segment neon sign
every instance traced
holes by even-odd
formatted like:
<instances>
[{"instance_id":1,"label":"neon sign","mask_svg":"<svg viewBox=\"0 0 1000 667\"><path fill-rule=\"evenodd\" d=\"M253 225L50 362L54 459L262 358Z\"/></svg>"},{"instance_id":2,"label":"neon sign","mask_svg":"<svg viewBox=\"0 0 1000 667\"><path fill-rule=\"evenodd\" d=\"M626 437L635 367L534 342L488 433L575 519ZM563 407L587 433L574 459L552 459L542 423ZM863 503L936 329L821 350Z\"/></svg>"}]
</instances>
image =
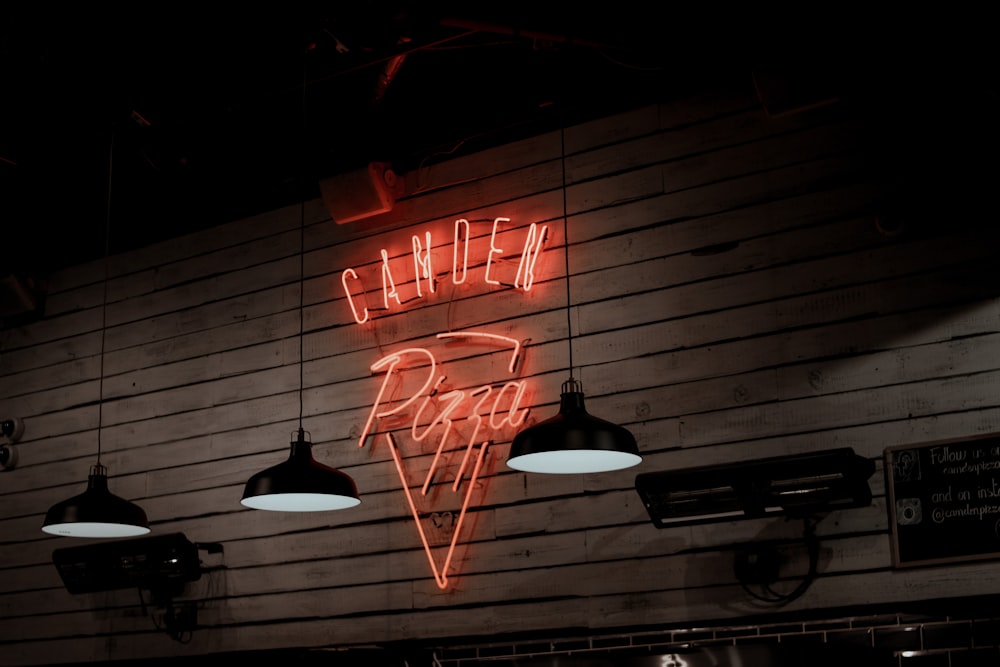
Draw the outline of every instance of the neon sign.
<instances>
[{"instance_id":1,"label":"neon sign","mask_svg":"<svg viewBox=\"0 0 1000 667\"><path fill-rule=\"evenodd\" d=\"M517 378L524 341L488 331L467 330L436 333L437 345L469 352L463 357L445 363L430 345L405 347L382 356L369 366L373 374L383 376L358 439L359 448L371 440L388 446L427 559L439 589L445 589L453 577L455 552L462 538L466 517L475 497L486 492L481 478L492 443L510 438L527 417L527 382ZM386 311L435 294L438 286L431 232L411 235L413 296L404 299L386 249L380 249L381 302ZM499 233L510 218L494 217L482 273L483 284L508 286L526 293L533 287L537 261L547 238L547 226L532 224L527 227L513 279L502 283L496 270L505 252ZM504 354L506 376L492 382L474 382L465 387L448 386L445 364L475 365L498 353ZM470 222L464 218L455 220L450 274L452 285L465 284L470 275ZM355 268L346 268L340 278L355 322L362 325L372 320L373 312L366 302L366 291ZM432 529L447 539L434 541ZM428 527L426 517L439 521ZM416 451L418 455L406 457L405 451Z\"/></svg>"},{"instance_id":2,"label":"neon sign","mask_svg":"<svg viewBox=\"0 0 1000 667\"><path fill-rule=\"evenodd\" d=\"M383 380L357 444L362 447L371 435L376 421L409 411L412 415L409 428L411 441L419 443L436 434L436 448L419 489L419 498L415 498L411 488L412 483L395 438L391 432L384 433L437 585L442 589L447 588L449 570L473 494L481 488L478 481L489 445L508 427L515 428L522 424L529 411L521 405L527 384L520 380L508 380L496 391L493 385L485 384L469 389L455 389L445 392L440 391L447 376L437 372L441 365L433 353L425 348L407 348L380 358L371 367L372 372L385 372ZM451 538L443 562L437 562L421 516L420 499L434 500L430 492L435 481L448 483L445 460L449 452L452 456L450 491L460 499L460 507L455 515ZM437 339L460 338L504 344L512 349L507 369L514 373L522 346L521 341L508 337L479 331L439 333ZM418 389L391 406L392 384L400 382L402 373L416 373ZM463 434L457 436L463 447L447 452L445 447L457 439L452 434L465 426ZM429 407L437 414L426 418ZM433 398L441 406L435 411Z\"/></svg>"},{"instance_id":3,"label":"neon sign","mask_svg":"<svg viewBox=\"0 0 1000 667\"><path fill-rule=\"evenodd\" d=\"M519 256L516 274L511 284L513 288L527 292L533 287L536 263L548 236L548 227L533 222L528 226ZM432 252L434 248L431 233L425 232L422 239L417 234L411 237L413 272L414 298L423 298L436 292L436 281ZM451 278L454 286L465 283L469 273L470 222L466 219L457 219L454 224ZM357 271L349 267L342 272L341 282L354 319L357 324L364 324L369 321L372 315L365 298L367 291ZM381 264L379 269L382 297L382 310L387 312L400 307L405 303L398 290L388 251L384 248L380 249ZM498 232L512 219L505 217L493 218L488 251L485 258L484 283L501 286L501 281L495 274L500 257L505 253L504 248L498 246Z\"/></svg>"}]
</instances>

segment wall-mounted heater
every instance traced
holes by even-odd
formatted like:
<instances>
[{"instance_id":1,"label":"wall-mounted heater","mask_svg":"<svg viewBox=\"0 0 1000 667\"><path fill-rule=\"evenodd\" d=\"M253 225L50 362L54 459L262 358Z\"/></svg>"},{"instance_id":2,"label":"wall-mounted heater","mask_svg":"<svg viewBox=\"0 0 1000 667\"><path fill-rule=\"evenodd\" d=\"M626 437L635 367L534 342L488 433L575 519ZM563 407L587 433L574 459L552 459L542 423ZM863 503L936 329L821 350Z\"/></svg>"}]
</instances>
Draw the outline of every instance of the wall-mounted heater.
<instances>
[{"instance_id":1,"label":"wall-mounted heater","mask_svg":"<svg viewBox=\"0 0 1000 667\"><path fill-rule=\"evenodd\" d=\"M635 479L635 486L654 524L659 528L781 515L803 518L822 512L871 505L872 495L867 480L875 471L875 462L855 454L850 447L817 452L728 463L678 470L640 473Z\"/></svg>"},{"instance_id":2,"label":"wall-mounted heater","mask_svg":"<svg viewBox=\"0 0 1000 667\"><path fill-rule=\"evenodd\" d=\"M189 582L199 580L202 571L198 545L189 541L181 532L126 540L102 541L97 543L56 549L53 553L53 561L69 593L78 594L126 588L138 588L155 591L173 590Z\"/></svg>"}]
</instances>

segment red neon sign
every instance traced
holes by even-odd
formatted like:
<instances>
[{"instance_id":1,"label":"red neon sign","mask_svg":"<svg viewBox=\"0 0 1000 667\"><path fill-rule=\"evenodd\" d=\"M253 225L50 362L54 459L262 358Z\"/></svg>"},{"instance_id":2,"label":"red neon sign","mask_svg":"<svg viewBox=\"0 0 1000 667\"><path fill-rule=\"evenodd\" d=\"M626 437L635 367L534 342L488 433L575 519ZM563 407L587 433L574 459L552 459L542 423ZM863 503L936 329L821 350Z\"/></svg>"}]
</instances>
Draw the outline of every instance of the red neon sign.
<instances>
[{"instance_id":1,"label":"red neon sign","mask_svg":"<svg viewBox=\"0 0 1000 667\"><path fill-rule=\"evenodd\" d=\"M358 441L361 448L374 430L377 420L409 412L411 416L409 430L411 442L419 443L432 436L437 437L437 444L430 464L416 494L412 490L406 466L395 436L387 430L384 435L391 451L404 492L437 584L442 589L446 588L456 546L462 535L464 520L474 492L482 487L477 483L489 445L509 427L516 428L526 419L529 410L521 406L527 384L521 380L509 380L498 389L486 384L469 389L456 389L440 392L447 375L437 373L441 364L429 349L412 347L383 356L371 366L372 372L385 372L384 377ZM443 561L439 565L424 526L421 505L432 502L431 489L434 482L448 482L445 472L448 453L454 470L449 489L459 500L460 505ZM463 338L478 343L501 344L512 349L507 370L515 373L522 345L521 341L505 336L479 331L438 333L437 339ZM406 396L393 400L404 373L416 374L415 389ZM446 446L457 438L464 440L463 448L446 451ZM429 410L437 413L426 418ZM464 429L456 428L457 421Z\"/></svg>"},{"instance_id":2,"label":"red neon sign","mask_svg":"<svg viewBox=\"0 0 1000 667\"><path fill-rule=\"evenodd\" d=\"M487 258L484 282L492 284L499 285L500 281L490 277L490 272L495 257L502 255L503 249L496 246L496 236L500 222L509 222L509 218L495 218L490 241L490 249Z\"/></svg>"},{"instance_id":3,"label":"red neon sign","mask_svg":"<svg viewBox=\"0 0 1000 667\"><path fill-rule=\"evenodd\" d=\"M357 442L360 448L371 438L388 446L437 586L444 590L454 575L454 558L474 495L486 492L480 479L492 443L510 437L529 415L524 405L528 383L515 377L523 354L523 341L484 330L442 332L435 336L441 345L474 348L488 346L510 354L505 367L510 377L459 389L446 385L447 376L438 355L427 347L407 347L388 353L371 364L371 372L384 374ZM416 299L428 298L436 293L439 276L434 266L436 255L431 231L410 235L410 260L393 262L386 248L381 248L377 272L381 290L381 308L369 305L369 292L357 270L347 267L340 279L355 323L362 324L372 321L375 312L396 309ZM548 227L531 223L517 242L516 273L512 273L513 262L507 247L518 232L505 229L511 218L492 218L488 244L477 240L477 247L485 246L479 273L484 285L505 285L523 292L531 291L535 278L535 267L548 236ZM470 277L471 222L463 217L454 221L450 273L452 285L464 285ZM427 527L427 518L450 515L454 521L445 544L435 543ZM485 355L476 354L448 364L474 363ZM442 512L434 509L450 502L455 509ZM397 280L409 267L413 270L405 281ZM421 453L429 453L434 449L429 463Z\"/></svg>"},{"instance_id":4,"label":"red neon sign","mask_svg":"<svg viewBox=\"0 0 1000 667\"><path fill-rule=\"evenodd\" d=\"M448 574L464 521L470 502L471 495L482 467L489 441L483 441L475 460L475 465L457 519L454 524L452 539L448 545L445 557L439 567L434 557L433 550L423 525L418 508L408 484L398 449L391 433L386 433L385 436L390 447L408 504L416 522L418 532L436 582L440 589L445 589L449 583Z\"/></svg>"},{"instance_id":5,"label":"red neon sign","mask_svg":"<svg viewBox=\"0 0 1000 667\"><path fill-rule=\"evenodd\" d=\"M465 219L456 219L454 233L453 257L452 280L455 285L461 284L465 282L468 270L468 254L469 222ZM459 248L462 248L462 259L459 263ZM459 279L459 267L461 267L461 276Z\"/></svg>"},{"instance_id":6,"label":"red neon sign","mask_svg":"<svg viewBox=\"0 0 1000 667\"><path fill-rule=\"evenodd\" d=\"M511 286L525 292L530 291L534 283L535 267L548 236L548 227L532 222L526 229L523 243L517 259L517 268ZM432 255L434 247L431 233L427 231L422 236L414 234L411 238L411 248L413 272L414 298L424 298L436 292L437 277L433 268ZM453 284L458 285L465 283L469 274L470 222L465 219L457 219L454 224L451 275ZM342 273L341 282L355 322L361 324L368 322L372 314L366 302L367 291L360 276L354 268L347 268ZM400 307L408 300L401 297L393 271L388 251L383 247L380 251L381 262L379 270L382 296L382 310L387 311ZM501 285L501 279L495 275L499 262L505 251L499 244L498 238L504 224L510 222L510 218L498 217L493 219L488 250L485 257L483 276L484 284Z\"/></svg>"},{"instance_id":7,"label":"red neon sign","mask_svg":"<svg viewBox=\"0 0 1000 667\"><path fill-rule=\"evenodd\" d=\"M421 285L422 280L426 281L430 292L435 293L435 279L432 267L431 256L431 237L430 232L425 232L426 248L425 250L421 244L420 238L416 234L412 237L414 272L417 296L423 296Z\"/></svg>"},{"instance_id":8,"label":"red neon sign","mask_svg":"<svg viewBox=\"0 0 1000 667\"><path fill-rule=\"evenodd\" d=\"M342 274L342 282L345 292L349 296L347 300L352 310L355 321L360 324L365 323L369 318L369 312L366 307L362 307L360 314L357 308L357 303L363 295L363 291L359 296L352 295L348 280L358 281L358 276L354 269L348 268Z\"/></svg>"}]
</instances>

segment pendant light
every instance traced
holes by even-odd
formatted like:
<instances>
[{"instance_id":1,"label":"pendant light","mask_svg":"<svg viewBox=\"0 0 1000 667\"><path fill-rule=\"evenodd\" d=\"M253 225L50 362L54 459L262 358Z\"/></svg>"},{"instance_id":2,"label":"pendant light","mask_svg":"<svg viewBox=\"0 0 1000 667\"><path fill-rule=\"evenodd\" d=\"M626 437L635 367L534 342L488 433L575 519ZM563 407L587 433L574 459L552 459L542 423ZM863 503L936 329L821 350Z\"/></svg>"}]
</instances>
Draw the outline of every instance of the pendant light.
<instances>
[{"instance_id":1,"label":"pendant light","mask_svg":"<svg viewBox=\"0 0 1000 667\"><path fill-rule=\"evenodd\" d=\"M344 509L356 506L361 503L354 480L345 473L325 465L315 460L312 453L312 444L303 428L303 322L304 300L304 250L305 202L303 197L300 207L300 289L299 318L299 428L293 435L289 456L287 460L253 475L246 483L241 501L244 506L256 509L279 511L304 512ZM303 76L303 121L306 80Z\"/></svg>"},{"instance_id":2,"label":"pendant light","mask_svg":"<svg viewBox=\"0 0 1000 667\"><path fill-rule=\"evenodd\" d=\"M511 468L522 472L563 474L607 472L632 467L641 462L636 440L627 429L589 414L586 410L582 385L573 377L573 356L570 287L569 248L566 195L565 149L564 128L560 132L562 169L563 218L565 254L567 317L569 352L569 378L562 385L559 413L517 433L512 442L506 464Z\"/></svg>"},{"instance_id":3,"label":"pendant light","mask_svg":"<svg viewBox=\"0 0 1000 667\"><path fill-rule=\"evenodd\" d=\"M91 468L86 489L83 493L53 505L46 514L42 528L44 532L54 535L87 538L118 538L142 535L150 532L147 517L143 509L137 505L111 493L108 486L107 468L101 464L101 443L104 359L106 328L111 197L114 138L113 132L109 154L108 193L105 236L104 269L100 362L97 440L97 461Z\"/></svg>"},{"instance_id":4,"label":"pendant light","mask_svg":"<svg viewBox=\"0 0 1000 667\"><path fill-rule=\"evenodd\" d=\"M306 432L303 428L303 335L304 249L300 249L300 277L299 334L299 428L293 435L289 456L287 460L253 475L246 483L241 501L244 506L263 510L305 512L344 509L356 506L361 502L354 481L347 474L318 462L313 458L311 441L306 438ZM304 203L301 216L304 225ZM301 241L303 233L300 228L300 243L305 244Z\"/></svg>"}]
</instances>

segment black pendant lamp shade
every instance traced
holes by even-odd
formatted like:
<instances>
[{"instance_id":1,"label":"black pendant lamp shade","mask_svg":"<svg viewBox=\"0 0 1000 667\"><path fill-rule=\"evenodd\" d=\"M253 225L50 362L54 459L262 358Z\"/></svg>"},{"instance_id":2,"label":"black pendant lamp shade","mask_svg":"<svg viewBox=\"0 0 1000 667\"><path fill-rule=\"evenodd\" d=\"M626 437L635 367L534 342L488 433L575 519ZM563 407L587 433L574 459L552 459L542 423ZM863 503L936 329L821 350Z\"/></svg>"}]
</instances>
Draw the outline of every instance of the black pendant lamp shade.
<instances>
[{"instance_id":1,"label":"black pendant lamp shade","mask_svg":"<svg viewBox=\"0 0 1000 667\"><path fill-rule=\"evenodd\" d=\"M150 532L147 516L141 507L111 493L108 487L107 468L101 464L101 440L103 405L104 358L107 327L107 304L109 273L109 258L111 218L111 191L115 134L112 130L108 158L108 196L104 243L104 271L101 322L98 411L97 420L97 457L95 465L91 467L87 487L83 493L51 506L47 512L42 527L43 532L54 535L84 538L118 538L142 535Z\"/></svg>"},{"instance_id":2,"label":"black pendant lamp shade","mask_svg":"<svg viewBox=\"0 0 1000 667\"><path fill-rule=\"evenodd\" d=\"M560 130L562 173L563 219L567 326L569 351L569 378L562 386L559 412L554 416L522 430L513 438L506 463L510 468L525 472L559 474L578 474L615 471L635 466L642 461L635 438L626 428L590 415L585 408L583 392L573 373L573 342L571 314L568 218L566 199L565 130Z\"/></svg>"},{"instance_id":3,"label":"black pendant lamp shade","mask_svg":"<svg viewBox=\"0 0 1000 667\"><path fill-rule=\"evenodd\" d=\"M304 259L305 253L305 199L300 202L299 247L299 408L298 429L293 434L289 455L287 460L255 474L246 482L240 503L246 507L263 510L295 512L310 512L345 509L358 506L361 502L355 482L345 473L316 461L313 456L311 441L307 439L303 426L304 356L303 352L305 275ZM308 78L303 61L302 108L303 130L305 130L305 96ZM312 50L308 48L302 52L306 57ZM303 132L303 147L307 144Z\"/></svg>"},{"instance_id":4,"label":"black pendant lamp shade","mask_svg":"<svg viewBox=\"0 0 1000 667\"><path fill-rule=\"evenodd\" d=\"M46 514L42 530L52 535L91 538L118 538L142 535L150 532L147 516L142 508L135 504L111 493L108 487L107 468L100 463L92 467L88 480L87 488L83 493L53 505Z\"/></svg>"},{"instance_id":5,"label":"black pendant lamp shade","mask_svg":"<svg viewBox=\"0 0 1000 667\"><path fill-rule=\"evenodd\" d=\"M576 474L612 471L631 467L640 463L641 459L635 438L627 429L589 414L585 409L584 395L576 381L572 378L563 384L559 413L519 432L512 441L507 465L516 470L535 473Z\"/></svg>"},{"instance_id":6,"label":"black pendant lamp shade","mask_svg":"<svg viewBox=\"0 0 1000 667\"><path fill-rule=\"evenodd\" d=\"M317 462L312 456L312 443L306 439L304 430L299 428L296 439L291 442L289 458L285 461L253 475L246 484L240 504L254 509L301 512L335 510L353 507L361 503L354 480L345 473Z\"/></svg>"}]
</instances>

